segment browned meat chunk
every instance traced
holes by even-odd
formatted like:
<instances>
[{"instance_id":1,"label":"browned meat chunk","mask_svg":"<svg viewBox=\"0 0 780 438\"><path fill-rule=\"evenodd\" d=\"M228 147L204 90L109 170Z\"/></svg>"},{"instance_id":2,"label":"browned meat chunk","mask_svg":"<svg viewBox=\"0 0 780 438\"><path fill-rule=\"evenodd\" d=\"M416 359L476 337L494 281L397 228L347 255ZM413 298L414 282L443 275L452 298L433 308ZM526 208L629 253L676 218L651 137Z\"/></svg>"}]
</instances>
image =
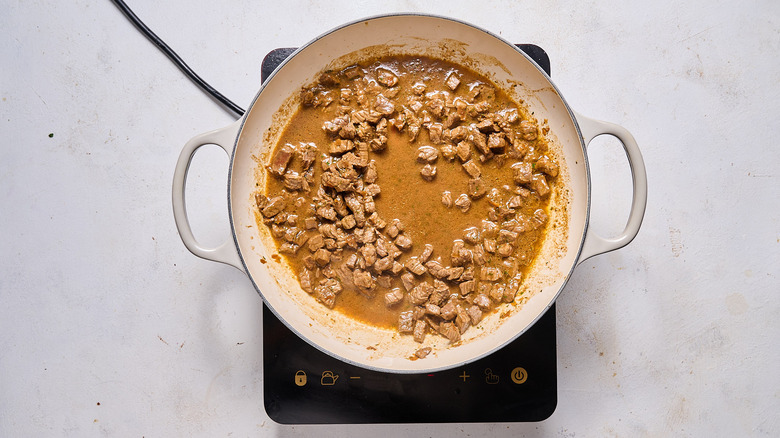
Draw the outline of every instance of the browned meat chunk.
<instances>
[{"instance_id":1,"label":"browned meat chunk","mask_svg":"<svg viewBox=\"0 0 780 438\"><path fill-rule=\"evenodd\" d=\"M450 208L453 206L453 202L452 193L449 191L444 191L442 194L442 203L445 207Z\"/></svg>"},{"instance_id":2,"label":"browned meat chunk","mask_svg":"<svg viewBox=\"0 0 780 438\"><path fill-rule=\"evenodd\" d=\"M403 283L404 288L407 292L411 290L414 286L414 277L411 273L407 272L401 275L402 285Z\"/></svg>"},{"instance_id":3,"label":"browned meat chunk","mask_svg":"<svg viewBox=\"0 0 780 438\"><path fill-rule=\"evenodd\" d=\"M546 179L543 174L534 174L531 181L531 188L535 191L542 197L546 196L550 193L550 189Z\"/></svg>"},{"instance_id":4,"label":"browned meat chunk","mask_svg":"<svg viewBox=\"0 0 780 438\"><path fill-rule=\"evenodd\" d=\"M446 322L439 325L439 332L451 342L449 343L455 343L461 340L460 330L456 327L454 323Z\"/></svg>"},{"instance_id":5,"label":"browned meat chunk","mask_svg":"<svg viewBox=\"0 0 780 438\"><path fill-rule=\"evenodd\" d=\"M381 68L377 70L377 82L386 87L391 87L395 86L398 82L398 77L394 73L387 69Z\"/></svg>"},{"instance_id":6,"label":"browned meat chunk","mask_svg":"<svg viewBox=\"0 0 780 438\"><path fill-rule=\"evenodd\" d=\"M473 326L477 324L482 320L483 314L482 310L476 305L471 305L467 310L467 312L471 320Z\"/></svg>"},{"instance_id":7,"label":"browned meat chunk","mask_svg":"<svg viewBox=\"0 0 780 438\"><path fill-rule=\"evenodd\" d=\"M427 332L427 324L425 320L418 320L414 322L413 334L413 338L416 342L421 343L424 341L425 336Z\"/></svg>"},{"instance_id":8,"label":"browned meat chunk","mask_svg":"<svg viewBox=\"0 0 780 438\"><path fill-rule=\"evenodd\" d=\"M471 156L471 147L469 143L465 141L460 141L456 147L456 154L461 162L465 162L469 160Z\"/></svg>"},{"instance_id":9,"label":"browned meat chunk","mask_svg":"<svg viewBox=\"0 0 780 438\"><path fill-rule=\"evenodd\" d=\"M440 308L440 316L445 320L451 320L455 318L457 311L455 303L452 301L450 301Z\"/></svg>"},{"instance_id":10,"label":"browned meat chunk","mask_svg":"<svg viewBox=\"0 0 780 438\"><path fill-rule=\"evenodd\" d=\"M471 178L478 178L481 176L481 172L478 165L472 160L470 160L462 164L464 170L468 173Z\"/></svg>"},{"instance_id":11,"label":"browned meat chunk","mask_svg":"<svg viewBox=\"0 0 780 438\"><path fill-rule=\"evenodd\" d=\"M473 245L479 242L481 238L481 233L479 227L470 227L464 230L464 240L468 243Z\"/></svg>"},{"instance_id":12,"label":"browned meat chunk","mask_svg":"<svg viewBox=\"0 0 780 438\"><path fill-rule=\"evenodd\" d=\"M431 347L425 347L420 349L419 349L415 352L415 356L419 359L423 359L429 355L432 350Z\"/></svg>"},{"instance_id":13,"label":"browned meat chunk","mask_svg":"<svg viewBox=\"0 0 780 438\"><path fill-rule=\"evenodd\" d=\"M459 305L457 308L457 312L455 320L455 325L459 329L461 334L465 333L465 332L471 325L471 321L470 317L464 308Z\"/></svg>"},{"instance_id":14,"label":"browned meat chunk","mask_svg":"<svg viewBox=\"0 0 780 438\"><path fill-rule=\"evenodd\" d=\"M331 154L342 154L355 148L355 144L352 140L342 139L338 139L330 143L329 152Z\"/></svg>"},{"instance_id":15,"label":"browned meat chunk","mask_svg":"<svg viewBox=\"0 0 780 438\"><path fill-rule=\"evenodd\" d=\"M487 186L481 178L470 178L468 182L468 193L470 197L474 199L478 199L484 196L487 191Z\"/></svg>"},{"instance_id":16,"label":"browned meat chunk","mask_svg":"<svg viewBox=\"0 0 780 438\"><path fill-rule=\"evenodd\" d=\"M473 129L468 137L477 149L477 150L483 154L489 154L490 150L487 145L487 136L475 129Z\"/></svg>"},{"instance_id":17,"label":"browned meat chunk","mask_svg":"<svg viewBox=\"0 0 780 438\"><path fill-rule=\"evenodd\" d=\"M492 267L482 267L480 273L480 278L484 281L494 282L500 280L502 275L500 269Z\"/></svg>"},{"instance_id":18,"label":"browned meat chunk","mask_svg":"<svg viewBox=\"0 0 780 438\"><path fill-rule=\"evenodd\" d=\"M305 267L303 267L299 274L299 278L302 289L308 293L312 293L314 289L314 282L316 277L312 271Z\"/></svg>"},{"instance_id":19,"label":"browned meat chunk","mask_svg":"<svg viewBox=\"0 0 780 438\"><path fill-rule=\"evenodd\" d=\"M435 144L441 144L443 141L442 136L443 138L443 127L441 123L431 123L428 127L429 137L431 141Z\"/></svg>"},{"instance_id":20,"label":"browned meat chunk","mask_svg":"<svg viewBox=\"0 0 780 438\"><path fill-rule=\"evenodd\" d=\"M288 170L284 176L284 180L283 184L286 189L293 191L308 190L308 182L297 172L293 170Z\"/></svg>"},{"instance_id":21,"label":"browned meat chunk","mask_svg":"<svg viewBox=\"0 0 780 438\"><path fill-rule=\"evenodd\" d=\"M264 217L271 217L275 216L284 210L287 204L285 199L281 196L277 196L270 199L267 205L263 208L261 212Z\"/></svg>"},{"instance_id":22,"label":"browned meat chunk","mask_svg":"<svg viewBox=\"0 0 780 438\"><path fill-rule=\"evenodd\" d=\"M389 292L385 293L384 298L386 307L391 307L396 305L403 301L404 295L403 291L399 288L394 288Z\"/></svg>"},{"instance_id":23,"label":"browned meat chunk","mask_svg":"<svg viewBox=\"0 0 780 438\"><path fill-rule=\"evenodd\" d=\"M475 282L472 280L468 280L470 281L465 281L459 285L460 293L463 296L469 295L471 293L475 290Z\"/></svg>"},{"instance_id":24,"label":"browned meat chunk","mask_svg":"<svg viewBox=\"0 0 780 438\"><path fill-rule=\"evenodd\" d=\"M414 94L419 95L417 96L424 94L426 90L426 86L425 84L421 82L417 82L412 86L412 90Z\"/></svg>"},{"instance_id":25,"label":"browned meat chunk","mask_svg":"<svg viewBox=\"0 0 780 438\"><path fill-rule=\"evenodd\" d=\"M409 250L412 246L412 240L408 237L402 234L401 234L396 237L396 238L394 242L400 249L405 250Z\"/></svg>"},{"instance_id":26,"label":"browned meat chunk","mask_svg":"<svg viewBox=\"0 0 780 438\"><path fill-rule=\"evenodd\" d=\"M431 181L436 177L437 171L436 167L431 165L432 164L426 164L426 165L422 167L420 173L423 179L427 181Z\"/></svg>"},{"instance_id":27,"label":"browned meat chunk","mask_svg":"<svg viewBox=\"0 0 780 438\"><path fill-rule=\"evenodd\" d=\"M535 167L539 171L543 172L552 177L556 177L559 172L559 168L557 163L556 163L546 155L545 155L537 161Z\"/></svg>"},{"instance_id":28,"label":"browned meat chunk","mask_svg":"<svg viewBox=\"0 0 780 438\"><path fill-rule=\"evenodd\" d=\"M491 151L495 153L503 153L507 146L507 141L502 133L494 133L489 135L488 142L488 146Z\"/></svg>"},{"instance_id":29,"label":"browned meat chunk","mask_svg":"<svg viewBox=\"0 0 780 438\"><path fill-rule=\"evenodd\" d=\"M439 157L439 151L435 147L429 146L422 146L418 148L418 153L417 160L422 163L432 163L436 162Z\"/></svg>"},{"instance_id":30,"label":"browned meat chunk","mask_svg":"<svg viewBox=\"0 0 780 438\"><path fill-rule=\"evenodd\" d=\"M297 150L304 169L307 169L315 162L318 150L315 144L310 142L301 142Z\"/></svg>"},{"instance_id":31,"label":"browned meat chunk","mask_svg":"<svg viewBox=\"0 0 780 438\"><path fill-rule=\"evenodd\" d=\"M445 82L448 87L453 91L457 88L461 81L460 80L455 72L451 72L447 77Z\"/></svg>"},{"instance_id":32,"label":"browned meat chunk","mask_svg":"<svg viewBox=\"0 0 780 438\"><path fill-rule=\"evenodd\" d=\"M526 120L520 121L520 128L524 139L530 141L536 140L538 133L536 125L532 122Z\"/></svg>"},{"instance_id":33,"label":"browned meat chunk","mask_svg":"<svg viewBox=\"0 0 780 438\"><path fill-rule=\"evenodd\" d=\"M359 270L355 270L353 277L353 282L358 288L361 293L368 294L372 293L376 288L376 282L369 272Z\"/></svg>"},{"instance_id":34,"label":"browned meat chunk","mask_svg":"<svg viewBox=\"0 0 780 438\"><path fill-rule=\"evenodd\" d=\"M518 162L511 166L513 173L513 178L516 184L526 184L531 182L533 177L533 168L531 163L527 162Z\"/></svg>"},{"instance_id":35,"label":"browned meat chunk","mask_svg":"<svg viewBox=\"0 0 780 438\"><path fill-rule=\"evenodd\" d=\"M415 287L409 292L408 297L410 302L416 305L424 305L433 291L433 287L430 283L422 282Z\"/></svg>"},{"instance_id":36,"label":"browned meat chunk","mask_svg":"<svg viewBox=\"0 0 780 438\"><path fill-rule=\"evenodd\" d=\"M462 194L455 200L454 205L457 207L463 212L465 213L466 212L470 209L471 205L471 201L467 194Z\"/></svg>"},{"instance_id":37,"label":"browned meat chunk","mask_svg":"<svg viewBox=\"0 0 780 438\"><path fill-rule=\"evenodd\" d=\"M376 182L378 178L376 163L374 160L371 160L368 165L365 171L363 180L364 179L365 183L372 184Z\"/></svg>"},{"instance_id":38,"label":"browned meat chunk","mask_svg":"<svg viewBox=\"0 0 780 438\"><path fill-rule=\"evenodd\" d=\"M314 288L314 294L316 299L328 307L333 308L335 304L336 296L342 291L342 287L338 280L334 279L324 279Z\"/></svg>"},{"instance_id":39,"label":"browned meat chunk","mask_svg":"<svg viewBox=\"0 0 780 438\"><path fill-rule=\"evenodd\" d=\"M399 313L398 331L401 333L412 333L414 326L413 311L410 310Z\"/></svg>"},{"instance_id":40,"label":"browned meat chunk","mask_svg":"<svg viewBox=\"0 0 780 438\"><path fill-rule=\"evenodd\" d=\"M386 116L392 115L395 111L395 107L393 103L380 93L376 98L375 107L376 111Z\"/></svg>"},{"instance_id":41,"label":"browned meat chunk","mask_svg":"<svg viewBox=\"0 0 780 438\"><path fill-rule=\"evenodd\" d=\"M481 293L477 295L474 299L474 304L484 311L490 310L491 306L492 308L492 303L490 299L487 295Z\"/></svg>"},{"instance_id":42,"label":"browned meat chunk","mask_svg":"<svg viewBox=\"0 0 780 438\"><path fill-rule=\"evenodd\" d=\"M429 244L425 244L422 252L420 256L419 257L420 261L424 263L424 262L429 261L428 260L432 254L434 247L433 246Z\"/></svg>"},{"instance_id":43,"label":"browned meat chunk","mask_svg":"<svg viewBox=\"0 0 780 438\"><path fill-rule=\"evenodd\" d=\"M325 266L330 262L331 256L331 252L326 249L321 248L314 253L314 259L316 263L320 266Z\"/></svg>"},{"instance_id":44,"label":"browned meat chunk","mask_svg":"<svg viewBox=\"0 0 780 438\"><path fill-rule=\"evenodd\" d=\"M427 270L420 260L416 257L410 257L406 262L405 266L407 270L418 276L424 274Z\"/></svg>"},{"instance_id":45,"label":"browned meat chunk","mask_svg":"<svg viewBox=\"0 0 780 438\"><path fill-rule=\"evenodd\" d=\"M268 168L271 173L279 177L283 176L286 170L288 165L292 158L295 151L295 147L288 143L278 149L272 158Z\"/></svg>"}]
</instances>

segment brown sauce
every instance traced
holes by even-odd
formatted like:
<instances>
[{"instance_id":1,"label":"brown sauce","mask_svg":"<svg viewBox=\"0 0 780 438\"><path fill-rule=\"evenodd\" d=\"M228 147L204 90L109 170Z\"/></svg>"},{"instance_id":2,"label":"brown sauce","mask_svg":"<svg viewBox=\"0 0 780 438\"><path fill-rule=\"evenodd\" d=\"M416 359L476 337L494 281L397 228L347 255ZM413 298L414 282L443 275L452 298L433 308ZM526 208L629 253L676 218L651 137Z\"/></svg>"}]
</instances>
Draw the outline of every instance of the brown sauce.
<instances>
[{"instance_id":1,"label":"brown sauce","mask_svg":"<svg viewBox=\"0 0 780 438\"><path fill-rule=\"evenodd\" d=\"M456 343L463 332L502 303L512 302L543 241L547 223L549 193L558 173L557 163L548 156L545 136L528 112L485 78L470 70L445 61L418 57L393 57L324 73L314 84L303 89L301 108L292 116L271 156L267 186L257 194L258 221L270 227L287 262L298 272L302 287L326 306L375 326L396 328L421 342L426 334L437 333ZM433 248L429 258L417 265L411 260L424 254L427 244ZM392 230L395 219L403 224L403 231ZM460 252L452 253L457 239ZM451 192L449 203L443 193Z\"/></svg>"}]
</instances>

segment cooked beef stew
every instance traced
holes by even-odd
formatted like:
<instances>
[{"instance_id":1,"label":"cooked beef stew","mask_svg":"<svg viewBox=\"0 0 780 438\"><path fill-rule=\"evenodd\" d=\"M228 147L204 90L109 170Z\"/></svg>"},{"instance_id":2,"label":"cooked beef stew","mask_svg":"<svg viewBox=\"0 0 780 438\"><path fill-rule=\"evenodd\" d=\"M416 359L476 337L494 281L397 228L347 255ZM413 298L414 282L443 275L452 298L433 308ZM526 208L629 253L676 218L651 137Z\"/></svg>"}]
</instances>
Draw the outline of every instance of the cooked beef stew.
<instances>
[{"instance_id":1,"label":"cooked beef stew","mask_svg":"<svg viewBox=\"0 0 780 438\"><path fill-rule=\"evenodd\" d=\"M548 221L549 197L559 171L557 161L547 148L546 128L486 78L462 66L432 58L405 56L375 59L335 71L327 71L301 92L301 105L288 124L265 166L270 178L255 196L258 221L270 228L281 252L297 273L301 287L323 305L375 326L394 328L422 343L427 335L438 335L455 344L466 330L503 303L512 303L542 243Z\"/></svg>"}]
</instances>

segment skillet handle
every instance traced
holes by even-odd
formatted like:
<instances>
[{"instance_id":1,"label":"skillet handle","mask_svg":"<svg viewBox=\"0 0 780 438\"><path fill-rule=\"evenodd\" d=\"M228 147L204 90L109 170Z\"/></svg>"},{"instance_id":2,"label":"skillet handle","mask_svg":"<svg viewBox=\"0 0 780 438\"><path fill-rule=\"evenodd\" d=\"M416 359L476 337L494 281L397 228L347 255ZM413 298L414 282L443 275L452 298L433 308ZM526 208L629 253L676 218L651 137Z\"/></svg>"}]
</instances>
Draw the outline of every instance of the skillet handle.
<instances>
[{"instance_id":1,"label":"skillet handle","mask_svg":"<svg viewBox=\"0 0 780 438\"><path fill-rule=\"evenodd\" d=\"M618 125L589 118L575 112L576 118L586 146L597 136L606 134L616 137L621 143L626 153L632 174L633 190L632 203L628 220L625 228L619 236L612 238L605 238L588 229L578 263L582 262L593 256L616 250L629 244L638 233L643 220L647 201L647 178L643 158L634 137L624 128Z\"/></svg>"},{"instance_id":2,"label":"skillet handle","mask_svg":"<svg viewBox=\"0 0 780 438\"><path fill-rule=\"evenodd\" d=\"M243 266L233 241L227 241L215 248L206 248L199 244L193 234L187 215L185 197L186 178L193 157L196 151L201 147L208 144L213 144L221 147L230 156L232 152L230 146L235 140L241 125L240 120L223 128L201 134L194 137L186 143L178 159L174 174L172 196L174 219L181 238L187 249L195 255L205 259L230 265L244 272Z\"/></svg>"}]
</instances>

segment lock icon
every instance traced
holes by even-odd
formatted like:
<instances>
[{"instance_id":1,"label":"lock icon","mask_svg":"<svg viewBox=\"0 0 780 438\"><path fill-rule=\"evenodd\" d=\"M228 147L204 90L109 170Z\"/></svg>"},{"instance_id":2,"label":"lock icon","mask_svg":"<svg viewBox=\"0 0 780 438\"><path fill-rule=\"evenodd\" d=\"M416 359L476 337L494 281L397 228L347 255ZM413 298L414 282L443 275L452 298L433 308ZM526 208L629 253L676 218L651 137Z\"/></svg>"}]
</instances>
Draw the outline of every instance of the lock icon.
<instances>
[{"instance_id":1,"label":"lock icon","mask_svg":"<svg viewBox=\"0 0 780 438\"><path fill-rule=\"evenodd\" d=\"M298 370L295 375L294 381L297 386L302 386L306 385L307 381L307 377L306 373L302 370Z\"/></svg>"}]
</instances>

